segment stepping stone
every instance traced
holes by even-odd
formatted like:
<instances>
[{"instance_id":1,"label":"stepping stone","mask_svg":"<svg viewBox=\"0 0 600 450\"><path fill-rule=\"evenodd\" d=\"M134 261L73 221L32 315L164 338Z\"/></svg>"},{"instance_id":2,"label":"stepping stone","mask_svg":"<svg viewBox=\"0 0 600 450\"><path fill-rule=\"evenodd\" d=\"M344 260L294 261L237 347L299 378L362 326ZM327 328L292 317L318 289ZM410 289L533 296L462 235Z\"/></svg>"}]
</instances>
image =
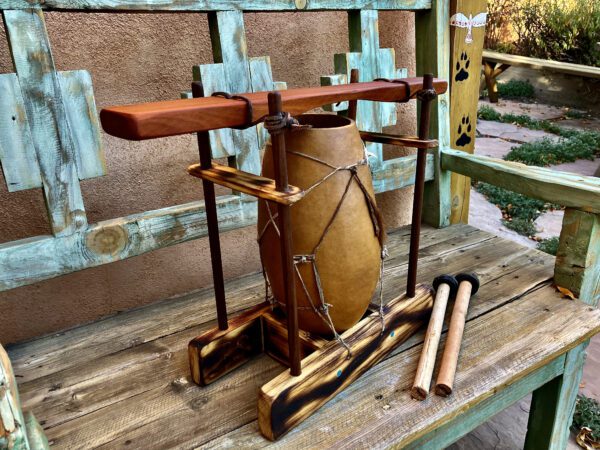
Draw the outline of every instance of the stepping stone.
<instances>
[{"instance_id":1,"label":"stepping stone","mask_svg":"<svg viewBox=\"0 0 600 450\"><path fill-rule=\"evenodd\" d=\"M517 144L504 140L497 138L490 138L482 137L475 140L475 154L485 156L501 159L503 159L505 155L509 153L512 147L515 147Z\"/></svg>"},{"instance_id":2,"label":"stepping stone","mask_svg":"<svg viewBox=\"0 0 600 450\"><path fill-rule=\"evenodd\" d=\"M540 238L545 239L559 236L562 227L562 223L564 215L564 211L560 210L556 210L554 211L549 211L541 215L536 219L534 223L539 232L535 235Z\"/></svg>"},{"instance_id":3,"label":"stepping stone","mask_svg":"<svg viewBox=\"0 0 600 450\"><path fill-rule=\"evenodd\" d=\"M546 138L556 141L560 138L553 134L545 132L541 130L532 130L512 124L498 122L494 121L478 120L477 125L477 132L486 137L495 137L514 142L521 143L528 143Z\"/></svg>"},{"instance_id":4,"label":"stepping stone","mask_svg":"<svg viewBox=\"0 0 600 450\"><path fill-rule=\"evenodd\" d=\"M566 128L570 128L574 129L594 131L600 131L600 119L596 118L586 118L582 119L567 119L556 122L557 125L562 126Z\"/></svg>"},{"instance_id":5,"label":"stepping stone","mask_svg":"<svg viewBox=\"0 0 600 450\"><path fill-rule=\"evenodd\" d=\"M479 105L482 106L489 106L493 108L501 114L506 114L525 115L529 116L533 119L540 120L555 120L564 117L568 109L555 106L547 105L536 103L527 103L509 100L500 100L498 104L493 104L486 100L480 100Z\"/></svg>"},{"instance_id":6,"label":"stepping stone","mask_svg":"<svg viewBox=\"0 0 600 450\"><path fill-rule=\"evenodd\" d=\"M596 172L600 167L600 158L596 158L595 160L578 160L574 162L559 164L561 165L551 166L551 169L561 171L587 176L594 176ZM477 139L476 141L476 149L477 147Z\"/></svg>"},{"instance_id":7,"label":"stepping stone","mask_svg":"<svg viewBox=\"0 0 600 450\"><path fill-rule=\"evenodd\" d=\"M481 194L474 189L471 190L469 213L469 224L482 230L487 231L496 235L516 242L524 246L532 248L536 246L536 242L511 230L507 229L502 222L502 214L499 208L492 204Z\"/></svg>"}]
</instances>

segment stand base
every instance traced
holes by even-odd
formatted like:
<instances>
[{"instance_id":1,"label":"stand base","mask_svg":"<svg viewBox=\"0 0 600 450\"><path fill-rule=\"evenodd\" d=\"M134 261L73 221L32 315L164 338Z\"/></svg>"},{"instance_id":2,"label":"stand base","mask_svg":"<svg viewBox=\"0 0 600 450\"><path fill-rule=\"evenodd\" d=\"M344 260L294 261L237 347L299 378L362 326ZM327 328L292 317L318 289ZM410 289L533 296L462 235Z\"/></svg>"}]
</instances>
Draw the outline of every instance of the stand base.
<instances>
[{"instance_id":1,"label":"stand base","mask_svg":"<svg viewBox=\"0 0 600 450\"><path fill-rule=\"evenodd\" d=\"M428 318L433 304L433 291L428 285L418 285L413 299L401 295L384 306L384 333L378 311L372 312L353 327L343 333L342 337L351 350L351 354L336 340L329 341L302 331L300 335L302 362L302 372L300 376L291 376L287 370L263 386L259 392L258 407L258 421L261 432L268 439L275 440L308 417L378 362L420 328ZM189 351L192 376L195 382L203 386L215 380L241 365L257 354L264 352L283 364L288 366L287 329L284 319L265 302L231 320L227 330L212 330L190 342Z\"/></svg>"}]
</instances>

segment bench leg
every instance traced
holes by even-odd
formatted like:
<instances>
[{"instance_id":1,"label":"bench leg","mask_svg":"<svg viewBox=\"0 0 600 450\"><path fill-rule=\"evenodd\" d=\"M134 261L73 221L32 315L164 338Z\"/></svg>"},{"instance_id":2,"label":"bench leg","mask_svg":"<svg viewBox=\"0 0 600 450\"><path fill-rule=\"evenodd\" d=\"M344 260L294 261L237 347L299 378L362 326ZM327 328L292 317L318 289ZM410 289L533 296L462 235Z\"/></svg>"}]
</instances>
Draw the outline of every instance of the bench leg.
<instances>
[{"instance_id":1,"label":"bench leg","mask_svg":"<svg viewBox=\"0 0 600 450\"><path fill-rule=\"evenodd\" d=\"M585 356L585 350L589 342L585 342L567 353L563 375L556 378L534 391L530 411L527 434L524 447L526 450L543 449L561 450L565 449L568 441L576 400L580 384Z\"/></svg>"},{"instance_id":2,"label":"bench leg","mask_svg":"<svg viewBox=\"0 0 600 450\"><path fill-rule=\"evenodd\" d=\"M502 64L498 65L494 62L490 62L484 61L484 71L485 81L488 92L489 99L491 103L498 103L498 94L497 77L511 66L507 64Z\"/></svg>"}]
</instances>

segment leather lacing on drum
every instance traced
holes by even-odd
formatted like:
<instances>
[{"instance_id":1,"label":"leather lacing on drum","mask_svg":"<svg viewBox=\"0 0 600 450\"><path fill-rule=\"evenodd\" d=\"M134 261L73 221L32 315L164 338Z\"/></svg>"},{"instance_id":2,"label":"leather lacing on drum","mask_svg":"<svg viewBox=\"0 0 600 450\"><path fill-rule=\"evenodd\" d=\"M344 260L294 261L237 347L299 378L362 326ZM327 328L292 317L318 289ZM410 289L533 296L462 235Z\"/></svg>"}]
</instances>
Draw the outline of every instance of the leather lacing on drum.
<instances>
[{"instance_id":1,"label":"leather lacing on drum","mask_svg":"<svg viewBox=\"0 0 600 450\"><path fill-rule=\"evenodd\" d=\"M351 357L351 350L341 336L335 329L329 311L332 306L326 302L316 259L316 255L337 216L353 182L359 186L366 200L375 235L377 236L381 250L381 263L379 281L379 314L381 322L382 334L385 328L383 313L383 287L384 261L388 254L385 244L385 231L383 226L381 214L374 200L369 193L364 184L358 176L358 167L368 165L367 157L351 165L338 167L312 156L294 151L287 151L287 153L311 160L332 169L327 175L319 180L304 191L304 198L313 190L338 173L346 171L351 174L342 196L326 226L318 242L309 254L293 256L294 267L304 293L311 306L298 306L298 309L306 309L314 311L330 329L334 337L348 351L348 357ZM311 264L319 297L318 302L314 302L299 269L301 264ZM282 237L277 223L278 214L272 212L269 202L265 201L266 210L268 215L268 221L260 232L258 238L259 246L267 230L272 226L278 237ZM262 271L265 282L265 298L272 304L278 303L285 306L282 302L278 302L271 293L271 288L264 267L261 254ZM286 118L289 124L289 115Z\"/></svg>"}]
</instances>

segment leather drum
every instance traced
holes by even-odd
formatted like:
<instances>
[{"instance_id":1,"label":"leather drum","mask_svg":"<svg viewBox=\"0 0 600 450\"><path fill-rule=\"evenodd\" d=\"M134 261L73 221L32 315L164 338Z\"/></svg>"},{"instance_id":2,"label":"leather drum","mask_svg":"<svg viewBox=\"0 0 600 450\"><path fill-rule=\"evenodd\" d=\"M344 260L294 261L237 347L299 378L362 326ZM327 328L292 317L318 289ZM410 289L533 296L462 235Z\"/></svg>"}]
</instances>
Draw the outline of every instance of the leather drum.
<instances>
[{"instance_id":1,"label":"leather drum","mask_svg":"<svg viewBox=\"0 0 600 450\"><path fill-rule=\"evenodd\" d=\"M289 183L306 191L304 198L291 206L292 245L295 262L295 284L298 308L299 327L306 331L326 336L332 336L331 322L337 332L341 333L356 324L364 315L376 289L380 274L383 232L380 216L375 204L371 175L366 160L364 147L354 121L341 116L324 114L307 114L296 117L301 125L311 125L311 128L287 129L285 133ZM260 200L258 212L258 237L263 266L275 300L285 308L280 249L277 222L277 205ZM267 143L262 170L263 176L273 179L273 162L271 144Z\"/></svg>"}]
</instances>

